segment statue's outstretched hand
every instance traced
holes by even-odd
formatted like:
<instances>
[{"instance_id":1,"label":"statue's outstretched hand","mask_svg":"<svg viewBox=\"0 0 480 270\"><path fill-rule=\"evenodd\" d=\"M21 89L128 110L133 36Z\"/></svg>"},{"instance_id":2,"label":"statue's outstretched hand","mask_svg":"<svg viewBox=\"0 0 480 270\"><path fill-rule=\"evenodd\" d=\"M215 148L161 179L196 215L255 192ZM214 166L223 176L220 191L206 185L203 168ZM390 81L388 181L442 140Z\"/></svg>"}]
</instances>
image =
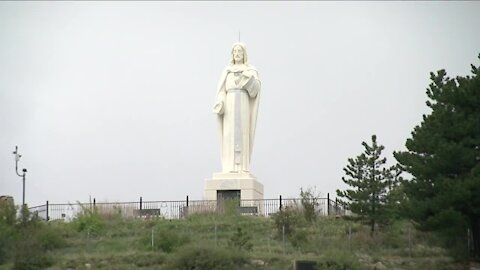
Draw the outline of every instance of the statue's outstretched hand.
<instances>
[{"instance_id":1,"label":"statue's outstretched hand","mask_svg":"<svg viewBox=\"0 0 480 270\"><path fill-rule=\"evenodd\" d=\"M223 102L219 102L215 104L213 108L213 112L219 115L222 115L224 112L224 106Z\"/></svg>"}]
</instances>

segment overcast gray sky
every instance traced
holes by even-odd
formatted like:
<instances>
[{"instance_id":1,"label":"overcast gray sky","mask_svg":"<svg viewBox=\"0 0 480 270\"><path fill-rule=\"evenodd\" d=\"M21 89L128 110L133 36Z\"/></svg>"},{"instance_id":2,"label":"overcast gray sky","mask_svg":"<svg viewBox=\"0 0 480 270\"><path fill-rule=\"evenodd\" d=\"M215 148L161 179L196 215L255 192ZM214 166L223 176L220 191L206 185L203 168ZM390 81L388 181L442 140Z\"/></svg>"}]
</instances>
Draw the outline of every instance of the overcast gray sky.
<instances>
[{"instance_id":1,"label":"overcast gray sky","mask_svg":"<svg viewBox=\"0 0 480 270\"><path fill-rule=\"evenodd\" d=\"M429 83L429 72L445 68L450 76L469 74L471 62L477 64L480 51L480 2L145 2L108 2L0 2L0 195L12 195L20 204L22 192L21 178L15 175L13 150L16 144L23 155L19 166L28 168L26 199L30 205L43 204L47 199L52 203L88 201L90 195L100 201L135 201L141 196L146 200L183 200L187 194L192 199L202 199L204 180L221 169L219 144L212 107L220 74L228 62L230 48L241 30L241 40L246 43L251 63L257 67L262 81L261 101L251 170L265 186L265 197L298 196L301 187L313 187L325 194L345 187L341 179L348 158L358 155L362 150L361 142L376 133L390 164L394 162L392 151L404 149L405 141L427 111L425 90Z\"/></svg>"}]
</instances>

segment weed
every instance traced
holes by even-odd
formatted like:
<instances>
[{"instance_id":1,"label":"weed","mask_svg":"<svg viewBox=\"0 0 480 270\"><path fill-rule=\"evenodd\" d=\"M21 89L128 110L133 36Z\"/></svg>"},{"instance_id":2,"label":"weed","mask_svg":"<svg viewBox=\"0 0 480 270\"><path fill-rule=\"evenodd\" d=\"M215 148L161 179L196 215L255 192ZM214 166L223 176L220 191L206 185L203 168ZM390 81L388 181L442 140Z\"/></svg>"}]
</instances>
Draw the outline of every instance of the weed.
<instances>
[{"instance_id":1,"label":"weed","mask_svg":"<svg viewBox=\"0 0 480 270\"><path fill-rule=\"evenodd\" d=\"M192 245L184 246L173 255L167 265L167 270L188 270L192 269L199 270L214 270L237 269L243 266L247 261L247 257L242 253L237 251L233 252L215 247L212 243L203 243L203 245Z\"/></svg>"},{"instance_id":2,"label":"weed","mask_svg":"<svg viewBox=\"0 0 480 270\"><path fill-rule=\"evenodd\" d=\"M82 212L76 216L72 223L72 224L77 231L81 232L85 231L93 235L98 235L102 233L105 226L105 221L99 213L96 208L92 210L84 208Z\"/></svg>"},{"instance_id":3,"label":"weed","mask_svg":"<svg viewBox=\"0 0 480 270\"><path fill-rule=\"evenodd\" d=\"M317 194L316 189L314 188L309 188L305 190L304 191L302 187L301 190L300 194L301 198L301 202L303 209L304 217L306 221L311 223L311 222L315 221L317 217L316 208L318 208L319 204L319 200L320 194Z\"/></svg>"},{"instance_id":4,"label":"weed","mask_svg":"<svg viewBox=\"0 0 480 270\"><path fill-rule=\"evenodd\" d=\"M154 250L160 250L164 252L169 253L189 242L190 242L190 238L185 234L179 231L173 224L168 224L162 223L157 226L154 230L153 240L153 246ZM151 248L152 238L151 233L148 236L147 246Z\"/></svg>"},{"instance_id":5,"label":"weed","mask_svg":"<svg viewBox=\"0 0 480 270\"><path fill-rule=\"evenodd\" d=\"M318 261L317 266L317 270L346 270L344 269L353 270L359 270L363 268L356 257L350 253L343 251L344 250L331 249L325 253L322 259Z\"/></svg>"}]
</instances>

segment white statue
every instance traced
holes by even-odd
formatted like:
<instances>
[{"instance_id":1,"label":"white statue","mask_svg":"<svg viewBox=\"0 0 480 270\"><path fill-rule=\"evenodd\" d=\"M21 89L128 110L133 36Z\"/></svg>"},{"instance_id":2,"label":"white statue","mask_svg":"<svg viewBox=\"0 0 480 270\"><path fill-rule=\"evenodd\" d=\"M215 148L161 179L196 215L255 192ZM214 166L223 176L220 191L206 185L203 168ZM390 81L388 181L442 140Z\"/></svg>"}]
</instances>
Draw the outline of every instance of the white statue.
<instances>
[{"instance_id":1,"label":"white statue","mask_svg":"<svg viewBox=\"0 0 480 270\"><path fill-rule=\"evenodd\" d=\"M218 86L216 102L213 109L217 116L218 120L222 154L221 156L223 173L248 173L249 169L254 139L261 84L259 79L257 70L253 66L249 64L245 45L242 43L235 43L232 48L231 55L232 59L230 65L226 67L221 76Z\"/></svg>"}]
</instances>

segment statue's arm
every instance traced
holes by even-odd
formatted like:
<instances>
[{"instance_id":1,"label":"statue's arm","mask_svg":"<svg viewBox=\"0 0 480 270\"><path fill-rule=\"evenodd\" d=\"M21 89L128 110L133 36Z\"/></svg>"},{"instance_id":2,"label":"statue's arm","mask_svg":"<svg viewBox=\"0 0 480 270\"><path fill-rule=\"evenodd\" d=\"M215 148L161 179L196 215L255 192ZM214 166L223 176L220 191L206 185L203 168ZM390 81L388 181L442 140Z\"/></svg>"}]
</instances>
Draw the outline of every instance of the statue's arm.
<instances>
[{"instance_id":1,"label":"statue's arm","mask_svg":"<svg viewBox=\"0 0 480 270\"><path fill-rule=\"evenodd\" d=\"M224 106L225 98L226 94L224 89L222 90L220 90L217 96L217 99L215 104L213 108L213 112L219 115L222 115L224 112Z\"/></svg>"},{"instance_id":2,"label":"statue's arm","mask_svg":"<svg viewBox=\"0 0 480 270\"><path fill-rule=\"evenodd\" d=\"M225 87L225 82L227 74L228 74L226 70L222 73L218 86L218 90L217 94L216 101L213 107L213 112L221 116L224 112L226 94Z\"/></svg>"},{"instance_id":3,"label":"statue's arm","mask_svg":"<svg viewBox=\"0 0 480 270\"><path fill-rule=\"evenodd\" d=\"M259 79L258 78L258 74L256 72L249 74L250 73L246 73L243 75L245 79L244 82L243 88L246 89L249 94L249 96L253 98L256 97L259 92L261 88L261 83Z\"/></svg>"}]
</instances>

